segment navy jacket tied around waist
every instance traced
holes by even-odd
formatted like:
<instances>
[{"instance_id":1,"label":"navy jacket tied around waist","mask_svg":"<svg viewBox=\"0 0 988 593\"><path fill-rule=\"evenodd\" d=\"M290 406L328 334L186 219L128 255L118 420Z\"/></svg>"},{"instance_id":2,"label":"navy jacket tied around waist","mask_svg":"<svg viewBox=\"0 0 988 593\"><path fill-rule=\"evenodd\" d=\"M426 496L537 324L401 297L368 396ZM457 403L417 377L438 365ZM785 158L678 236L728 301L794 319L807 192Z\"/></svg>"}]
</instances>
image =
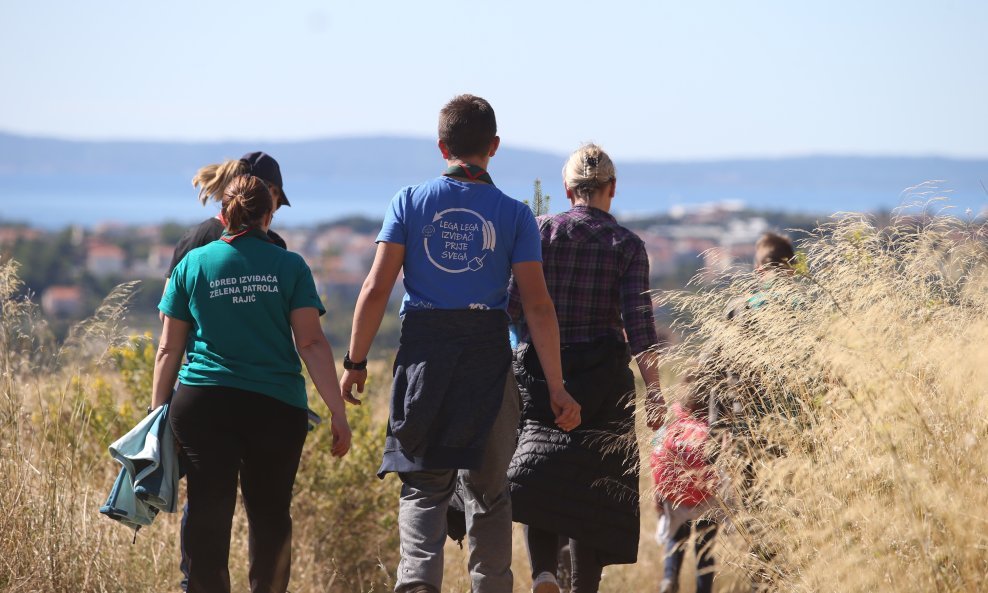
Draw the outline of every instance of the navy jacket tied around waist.
<instances>
[{"instance_id":1,"label":"navy jacket tied around waist","mask_svg":"<svg viewBox=\"0 0 988 593\"><path fill-rule=\"evenodd\" d=\"M400 346L395 361L390 414L382 466L379 471L381 478L388 472L406 472L430 469L474 469L479 466L489 433L501 405L512 358L508 337L508 318L503 310L426 310L407 312L402 321Z\"/></svg>"}]
</instances>

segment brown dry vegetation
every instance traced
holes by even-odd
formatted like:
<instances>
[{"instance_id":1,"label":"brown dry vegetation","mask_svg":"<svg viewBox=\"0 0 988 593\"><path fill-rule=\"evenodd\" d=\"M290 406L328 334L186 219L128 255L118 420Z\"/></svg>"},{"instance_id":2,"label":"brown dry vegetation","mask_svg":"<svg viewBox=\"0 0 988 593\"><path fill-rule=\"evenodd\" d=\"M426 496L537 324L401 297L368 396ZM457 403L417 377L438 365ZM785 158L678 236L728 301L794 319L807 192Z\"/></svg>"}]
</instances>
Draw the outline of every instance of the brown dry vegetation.
<instances>
[{"instance_id":1,"label":"brown dry vegetation","mask_svg":"<svg viewBox=\"0 0 988 593\"><path fill-rule=\"evenodd\" d=\"M734 534L719 546L718 559L771 590L817 592L862 591L982 592L988 582L988 453L988 250L984 225L951 217L899 217L880 229L867 216L842 216L803 240L797 276L776 278L769 286L753 275L734 276L716 288L664 297L678 311L689 336L673 355L680 364L700 363L701 374L722 397L740 399L750 429L728 442L719 459L720 470L731 482L725 497ZM760 294L766 304L729 321L723 313L751 294ZM752 489L744 488L745 466L751 465Z\"/></svg>"},{"instance_id":2,"label":"brown dry vegetation","mask_svg":"<svg viewBox=\"0 0 988 593\"><path fill-rule=\"evenodd\" d=\"M801 242L801 275L776 280L768 290L752 275L736 275L708 289L659 296L678 311L684 341L667 356L679 368L700 359L702 373L723 398L741 395L747 428L728 441L717 462L728 485L723 499L731 525L717 543L719 591L746 591L748 577L772 590L802 592L863 591L975 592L988 580L988 346L988 251L982 226L946 217L931 219L900 218L880 229L863 216L843 217ZM137 421L148 399L153 348L146 337L122 338L121 320L131 286L122 286L92 320L81 325L62 347L52 342L34 305L19 298L15 264L0 265L0 592L177 591L178 515L162 515L133 542L131 531L97 514L117 471L105 447ZM364 408L350 408L355 448L342 462L329 456L329 431L323 426L308 438L296 489L293 591L390 591L396 560L397 479L377 480L386 402L387 365L376 366ZM643 528L639 565L607 568L602 586L604 593L656 590L662 561L652 537L655 519L643 477ZM245 590L245 522L238 510L230 566L236 590ZM448 545L446 592L468 591L463 551ZM516 532L514 555L517 593L528 590L528 568L520 533ZM723 312L758 291L768 298L766 305L729 322ZM751 488L744 487L744 468L750 466Z\"/></svg>"},{"instance_id":3,"label":"brown dry vegetation","mask_svg":"<svg viewBox=\"0 0 988 593\"><path fill-rule=\"evenodd\" d=\"M15 263L0 265L0 496L0 592L149 592L178 590L179 515L160 514L152 526L140 530L135 541L133 532L97 513L119 468L107 455L107 445L137 423L149 401L154 348L148 336L122 337L121 322L133 285L118 287L93 318L79 325L62 347L56 347L32 302L14 297L19 290ZM384 398L371 397L367 405L349 410L356 444L345 460L330 457L331 434L325 426L309 434L296 486L293 591L387 591L397 554L395 523L396 482L378 480L375 475L383 440L382 421L377 406ZM235 590L246 590L246 520L238 508L231 555L231 574ZM313 401L314 409L326 411Z\"/></svg>"}]
</instances>

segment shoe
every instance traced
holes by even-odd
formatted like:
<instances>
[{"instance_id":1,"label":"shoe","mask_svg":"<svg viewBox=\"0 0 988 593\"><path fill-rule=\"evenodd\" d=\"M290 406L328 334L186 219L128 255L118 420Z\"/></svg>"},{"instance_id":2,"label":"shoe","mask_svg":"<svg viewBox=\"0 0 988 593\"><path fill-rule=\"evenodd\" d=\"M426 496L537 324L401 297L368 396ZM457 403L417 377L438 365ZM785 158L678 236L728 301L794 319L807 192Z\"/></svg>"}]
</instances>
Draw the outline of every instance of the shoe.
<instances>
[{"instance_id":1,"label":"shoe","mask_svg":"<svg viewBox=\"0 0 988 593\"><path fill-rule=\"evenodd\" d=\"M533 581L533 593L560 593L560 589L556 579L555 575L549 572L541 572Z\"/></svg>"},{"instance_id":2,"label":"shoe","mask_svg":"<svg viewBox=\"0 0 988 593\"><path fill-rule=\"evenodd\" d=\"M679 588L678 585L678 580L673 580L668 578L664 578L661 582L659 590L660 593L678 593Z\"/></svg>"}]
</instances>

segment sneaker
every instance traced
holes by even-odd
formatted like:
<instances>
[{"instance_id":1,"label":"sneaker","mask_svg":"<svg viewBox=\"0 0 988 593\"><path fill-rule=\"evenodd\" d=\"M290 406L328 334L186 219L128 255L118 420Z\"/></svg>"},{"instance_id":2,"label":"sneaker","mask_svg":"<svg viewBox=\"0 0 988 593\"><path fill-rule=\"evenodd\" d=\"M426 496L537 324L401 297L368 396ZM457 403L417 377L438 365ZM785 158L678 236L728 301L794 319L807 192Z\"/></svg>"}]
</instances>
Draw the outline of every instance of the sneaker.
<instances>
[{"instance_id":1,"label":"sneaker","mask_svg":"<svg viewBox=\"0 0 988 593\"><path fill-rule=\"evenodd\" d=\"M549 572L541 572L533 581L533 593L560 593L560 589L556 579L555 575Z\"/></svg>"}]
</instances>

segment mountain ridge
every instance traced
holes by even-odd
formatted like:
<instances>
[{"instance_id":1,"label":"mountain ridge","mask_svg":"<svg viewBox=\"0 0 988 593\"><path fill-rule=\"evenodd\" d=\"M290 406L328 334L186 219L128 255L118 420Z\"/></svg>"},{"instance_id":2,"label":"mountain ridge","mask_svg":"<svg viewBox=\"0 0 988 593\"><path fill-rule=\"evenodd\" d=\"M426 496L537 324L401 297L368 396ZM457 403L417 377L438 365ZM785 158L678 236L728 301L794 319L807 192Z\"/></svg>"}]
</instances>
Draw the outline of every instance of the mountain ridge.
<instances>
[{"instance_id":1,"label":"mountain ridge","mask_svg":"<svg viewBox=\"0 0 988 593\"><path fill-rule=\"evenodd\" d=\"M283 214L297 221L355 213L380 215L397 189L436 176L443 166L433 139L380 135L279 142L261 141L174 142L115 140L67 140L0 133L0 217L29 219L42 217L34 210L47 207L55 215L71 218L118 215L128 219L153 219L170 213L188 219L202 211L182 205L192 192L188 182L199 167L254 150L266 150L281 163L286 191L294 206ZM988 203L982 180L988 180L988 159L910 156L803 155L799 156L691 161L651 161L615 159L618 173L618 213L660 212L670 206L736 199L756 208L822 213L890 208L910 199L909 189L931 180L946 180L939 186L951 196L951 205L980 212ZM566 155L503 144L490 168L497 185L518 199L530 195L533 180L541 178L557 212L565 203L560 174ZM98 212L90 215L72 203L73 195L91 200ZM912 196L920 200L936 194L925 185ZM135 195L145 196L142 213L139 205L123 203ZM72 213L55 211L65 207L77 208Z\"/></svg>"}]
</instances>

